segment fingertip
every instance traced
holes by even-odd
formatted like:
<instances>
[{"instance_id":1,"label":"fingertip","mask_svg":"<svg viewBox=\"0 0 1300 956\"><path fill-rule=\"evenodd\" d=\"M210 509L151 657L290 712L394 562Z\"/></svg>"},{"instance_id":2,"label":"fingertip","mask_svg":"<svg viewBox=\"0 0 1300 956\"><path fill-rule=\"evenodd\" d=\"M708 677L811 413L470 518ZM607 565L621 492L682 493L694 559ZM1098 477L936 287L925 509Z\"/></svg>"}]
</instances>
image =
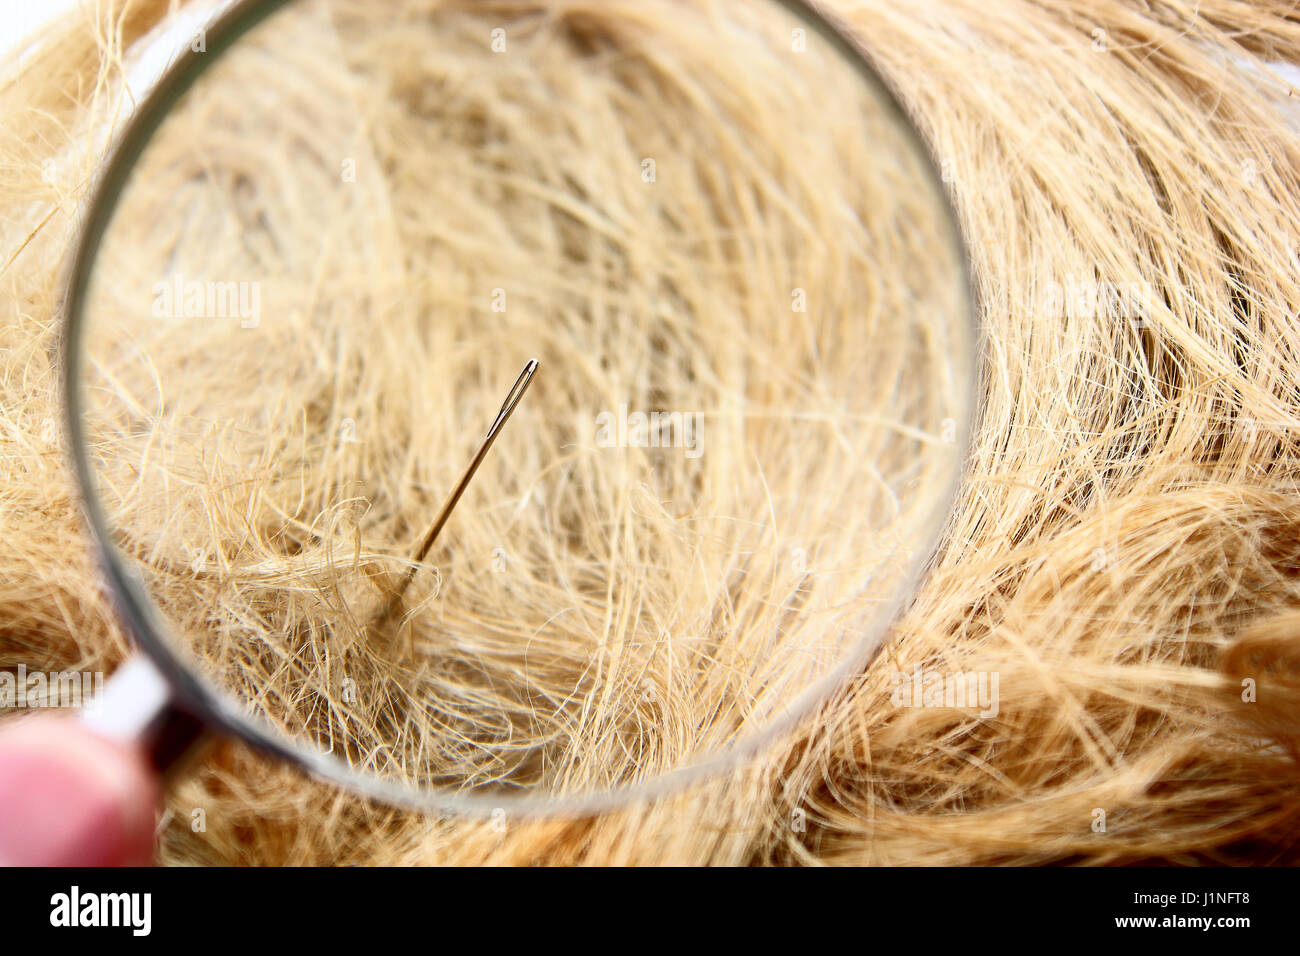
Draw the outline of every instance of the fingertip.
<instances>
[{"instance_id":1,"label":"fingertip","mask_svg":"<svg viewBox=\"0 0 1300 956\"><path fill-rule=\"evenodd\" d=\"M98 736L74 718L43 716L18 721L0 732L0 864L15 866L107 866L148 864L153 854L154 811L159 799L158 781L140 754L123 744Z\"/></svg>"}]
</instances>

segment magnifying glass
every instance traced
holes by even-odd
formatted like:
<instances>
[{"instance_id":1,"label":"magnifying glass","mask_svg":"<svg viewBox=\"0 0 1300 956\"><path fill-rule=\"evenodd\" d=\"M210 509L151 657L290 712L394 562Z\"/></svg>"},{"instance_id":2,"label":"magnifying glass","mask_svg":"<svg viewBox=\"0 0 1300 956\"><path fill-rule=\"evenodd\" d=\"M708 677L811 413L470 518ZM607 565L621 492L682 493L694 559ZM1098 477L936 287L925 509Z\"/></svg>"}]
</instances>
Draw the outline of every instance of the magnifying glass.
<instances>
[{"instance_id":1,"label":"magnifying glass","mask_svg":"<svg viewBox=\"0 0 1300 956\"><path fill-rule=\"evenodd\" d=\"M69 435L89 521L122 618L142 653L112 679L96 720L103 731L140 742L165 770L207 732L236 736L340 786L399 805L437 812L583 813L655 796L738 766L810 714L871 661L937 548L955 494L973 411L977 340L963 242L926 146L861 49L829 15L805 3L744 0L404 2L246 0L197 34L134 113L88 208L68 287L64 366Z\"/></svg>"}]
</instances>

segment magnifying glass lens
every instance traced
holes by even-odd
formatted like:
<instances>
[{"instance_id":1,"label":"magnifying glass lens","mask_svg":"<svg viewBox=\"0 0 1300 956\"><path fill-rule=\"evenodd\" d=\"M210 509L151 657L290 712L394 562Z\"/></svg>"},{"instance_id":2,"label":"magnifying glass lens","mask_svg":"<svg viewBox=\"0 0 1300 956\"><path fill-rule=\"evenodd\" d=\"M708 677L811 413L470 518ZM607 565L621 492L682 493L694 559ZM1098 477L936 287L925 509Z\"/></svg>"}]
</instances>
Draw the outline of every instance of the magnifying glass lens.
<instances>
[{"instance_id":1,"label":"magnifying glass lens","mask_svg":"<svg viewBox=\"0 0 1300 956\"><path fill-rule=\"evenodd\" d=\"M166 114L131 131L132 174L100 195L114 209L92 261L73 372L94 517L140 613L132 626L157 658L185 671L218 722L359 789L431 806L579 807L650 793L754 753L869 662L935 546L958 473L973 371L971 309L960 241L937 174L903 114L850 46L802 7L771 2L456 3L305 0L235 13L219 30L159 37L159 46L204 46L177 66Z\"/></svg>"}]
</instances>

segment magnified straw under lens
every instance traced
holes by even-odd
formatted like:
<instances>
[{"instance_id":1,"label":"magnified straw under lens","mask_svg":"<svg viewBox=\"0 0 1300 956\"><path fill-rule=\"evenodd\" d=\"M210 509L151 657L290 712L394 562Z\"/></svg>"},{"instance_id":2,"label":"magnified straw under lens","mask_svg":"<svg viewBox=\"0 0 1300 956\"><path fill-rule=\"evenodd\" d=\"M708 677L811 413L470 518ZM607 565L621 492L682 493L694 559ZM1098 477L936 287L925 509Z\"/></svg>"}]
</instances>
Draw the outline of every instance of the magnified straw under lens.
<instances>
[{"instance_id":1,"label":"magnified straw under lens","mask_svg":"<svg viewBox=\"0 0 1300 956\"><path fill-rule=\"evenodd\" d=\"M71 437L89 515L129 629L164 679L119 732L144 738L182 711L339 784L394 803L445 812L592 812L663 793L752 758L871 662L937 546L959 477L974 399L976 337L961 235L927 149L857 44L803 2L620 0L593 6L541 0L470 4L440 0L243 0L207 31L207 52L182 56L134 114L88 214L69 289L65 364ZM523 402L538 366L529 360L501 404L501 354L547 355L547 381ZM455 509L455 547L433 549ZM430 526L428 501L451 488ZM411 553L409 529L429 528ZM377 639L401 624L402 642Z\"/></svg>"}]
</instances>

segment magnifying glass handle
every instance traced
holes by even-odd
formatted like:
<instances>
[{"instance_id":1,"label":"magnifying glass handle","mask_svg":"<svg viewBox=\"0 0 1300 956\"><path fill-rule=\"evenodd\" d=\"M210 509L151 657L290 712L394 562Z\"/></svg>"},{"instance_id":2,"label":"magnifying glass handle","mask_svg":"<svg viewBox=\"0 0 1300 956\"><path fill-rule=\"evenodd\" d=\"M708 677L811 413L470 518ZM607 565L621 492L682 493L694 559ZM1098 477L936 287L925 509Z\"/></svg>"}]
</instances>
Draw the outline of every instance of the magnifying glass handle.
<instances>
[{"instance_id":1,"label":"magnifying glass handle","mask_svg":"<svg viewBox=\"0 0 1300 956\"><path fill-rule=\"evenodd\" d=\"M204 734L202 721L177 707L169 683L146 656L137 653L131 657L111 676L96 706L83 710L82 719L95 733L139 749L159 773L166 773L173 769L184 755L191 750Z\"/></svg>"}]
</instances>

